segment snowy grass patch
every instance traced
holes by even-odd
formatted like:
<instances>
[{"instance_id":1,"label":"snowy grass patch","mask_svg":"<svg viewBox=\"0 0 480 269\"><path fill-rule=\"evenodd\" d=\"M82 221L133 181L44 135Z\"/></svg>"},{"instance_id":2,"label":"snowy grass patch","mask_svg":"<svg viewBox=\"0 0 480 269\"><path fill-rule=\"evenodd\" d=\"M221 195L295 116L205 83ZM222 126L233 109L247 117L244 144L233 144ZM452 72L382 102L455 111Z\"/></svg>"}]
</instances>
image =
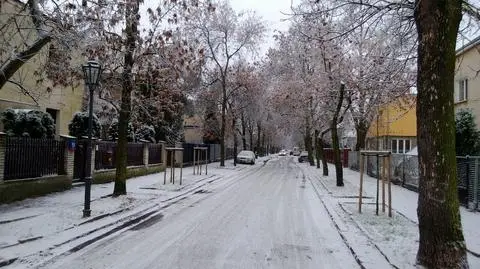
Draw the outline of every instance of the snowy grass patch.
<instances>
[{"instance_id":1,"label":"snowy grass patch","mask_svg":"<svg viewBox=\"0 0 480 269\"><path fill-rule=\"evenodd\" d=\"M352 219L379 249L387 256L391 263L395 265L399 268L415 268L415 259L418 246L418 226L410 220L399 214L394 213L391 218L385 213L380 212L378 216L375 215L375 204L363 204L363 213L358 213L358 209L357 205L351 204L341 204L341 207L349 214Z\"/></svg>"}]
</instances>

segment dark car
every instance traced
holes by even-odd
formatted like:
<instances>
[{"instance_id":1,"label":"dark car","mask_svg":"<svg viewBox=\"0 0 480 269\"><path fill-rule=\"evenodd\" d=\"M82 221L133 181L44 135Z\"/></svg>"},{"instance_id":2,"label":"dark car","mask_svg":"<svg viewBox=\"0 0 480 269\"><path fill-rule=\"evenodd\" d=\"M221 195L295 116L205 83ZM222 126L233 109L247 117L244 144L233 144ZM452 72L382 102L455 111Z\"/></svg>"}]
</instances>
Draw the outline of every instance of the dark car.
<instances>
[{"instance_id":1,"label":"dark car","mask_svg":"<svg viewBox=\"0 0 480 269\"><path fill-rule=\"evenodd\" d=\"M301 164L303 162L307 162L309 161L308 157L308 153L309 152L305 151L303 152L299 155L298 160Z\"/></svg>"}]
</instances>

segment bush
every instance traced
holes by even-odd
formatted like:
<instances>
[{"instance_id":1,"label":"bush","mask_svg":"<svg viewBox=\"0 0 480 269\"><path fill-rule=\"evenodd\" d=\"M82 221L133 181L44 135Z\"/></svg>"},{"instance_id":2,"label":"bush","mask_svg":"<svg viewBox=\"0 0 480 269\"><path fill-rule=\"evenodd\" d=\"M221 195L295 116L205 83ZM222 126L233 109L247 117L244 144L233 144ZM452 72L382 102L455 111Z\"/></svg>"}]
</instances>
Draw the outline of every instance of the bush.
<instances>
[{"instance_id":1,"label":"bush","mask_svg":"<svg viewBox=\"0 0 480 269\"><path fill-rule=\"evenodd\" d=\"M156 133L154 127L152 126L147 125L143 125L137 130L136 135L136 139L139 140L143 140L154 143L156 142L155 137Z\"/></svg>"},{"instance_id":2,"label":"bush","mask_svg":"<svg viewBox=\"0 0 480 269\"><path fill-rule=\"evenodd\" d=\"M69 130L69 135L79 138L88 136L88 112L77 112L72 119L68 126ZM100 137L101 127L99 120L95 114L93 114L92 129L92 136L97 138Z\"/></svg>"},{"instance_id":3,"label":"bush","mask_svg":"<svg viewBox=\"0 0 480 269\"><path fill-rule=\"evenodd\" d=\"M464 156L469 155L471 156L480 154L480 133L477 129L474 116L470 110L460 110L456 115L455 121L456 127L456 141L455 143L457 156Z\"/></svg>"},{"instance_id":4,"label":"bush","mask_svg":"<svg viewBox=\"0 0 480 269\"><path fill-rule=\"evenodd\" d=\"M4 125L4 129L6 134L10 136L24 137L39 138L54 138L55 134L55 124L53 119L50 114L42 111L34 110L20 110L8 109L2 113L2 121Z\"/></svg>"},{"instance_id":5,"label":"bush","mask_svg":"<svg viewBox=\"0 0 480 269\"><path fill-rule=\"evenodd\" d=\"M108 130L108 139L109 139L113 141L117 139L118 139L119 130L118 121L119 120L115 120L110 126ZM127 138L128 142L133 142L134 138L134 136L133 127L131 123L128 123L127 132Z\"/></svg>"}]
</instances>

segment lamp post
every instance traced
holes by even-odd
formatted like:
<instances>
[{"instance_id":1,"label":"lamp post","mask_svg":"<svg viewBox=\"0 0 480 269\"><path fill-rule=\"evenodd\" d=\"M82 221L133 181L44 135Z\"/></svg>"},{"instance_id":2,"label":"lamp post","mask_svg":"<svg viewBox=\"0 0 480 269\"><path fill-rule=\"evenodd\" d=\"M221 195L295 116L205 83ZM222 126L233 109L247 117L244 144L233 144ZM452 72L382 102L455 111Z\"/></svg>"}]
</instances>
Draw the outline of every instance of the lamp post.
<instances>
[{"instance_id":1,"label":"lamp post","mask_svg":"<svg viewBox=\"0 0 480 269\"><path fill-rule=\"evenodd\" d=\"M85 196L83 213L83 217L89 217L91 213L90 206L91 187L92 179L91 159L92 149L92 136L93 114L93 105L94 91L99 83L102 70L101 66L98 62L94 61L89 61L85 64L81 66L84 74L85 85L89 88L89 99L88 134L88 138L85 155L84 165L85 187Z\"/></svg>"}]
</instances>

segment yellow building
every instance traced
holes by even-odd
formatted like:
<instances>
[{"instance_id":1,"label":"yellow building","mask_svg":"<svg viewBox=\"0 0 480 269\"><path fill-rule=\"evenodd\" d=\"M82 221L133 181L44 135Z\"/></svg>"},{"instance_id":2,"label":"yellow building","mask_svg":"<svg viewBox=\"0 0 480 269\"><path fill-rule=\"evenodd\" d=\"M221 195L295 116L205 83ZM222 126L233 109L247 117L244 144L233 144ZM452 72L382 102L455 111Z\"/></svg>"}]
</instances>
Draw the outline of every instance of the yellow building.
<instances>
[{"instance_id":1,"label":"yellow building","mask_svg":"<svg viewBox=\"0 0 480 269\"><path fill-rule=\"evenodd\" d=\"M0 113L8 108L21 109L30 109L39 110L50 113L55 121L57 135L64 134L68 134L68 124L73 117L74 113L81 110L84 94L84 90L83 81L69 77L67 85L54 85L50 80L40 79L45 76L38 76L39 72L44 72L44 64L48 61L49 53L49 49L52 44L47 44L39 53L26 62L0 90ZM22 36L17 38L16 35L20 35L13 26L6 30L2 30L2 46L7 47L7 45L11 47L17 43L21 49L23 41L29 42L33 42L36 34L29 17L25 16L17 15L18 21L23 29L30 29L31 33L23 31ZM12 14L21 14L23 6L22 2L15 0L2 0L0 7L0 26L7 25L6 21L11 18ZM0 60L0 64L4 63L10 55L2 51Z\"/></svg>"},{"instance_id":2,"label":"yellow building","mask_svg":"<svg viewBox=\"0 0 480 269\"><path fill-rule=\"evenodd\" d=\"M367 148L371 150L376 150L378 142L378 150L390 150L394 153L406 153L416 146L417 142L416 121L416 96L412 95L405 97L401 97L393 101L386 105L380 107L378 113L378 117L374 118L367 134Z\"/></svg>"},{"instance_id":3,"label":"yellow building","mask_svg":"<svg viewBox=\"0 0 480 269\"><path fill-rule=\"evenodd\" d=\"M478 129L480 126L480 79L479 75L480 67L480 36L456 51L456 67L454 89L454 99L456 112L461 109L470 109L475 116Z\"/></svg>"}]
</instances>

